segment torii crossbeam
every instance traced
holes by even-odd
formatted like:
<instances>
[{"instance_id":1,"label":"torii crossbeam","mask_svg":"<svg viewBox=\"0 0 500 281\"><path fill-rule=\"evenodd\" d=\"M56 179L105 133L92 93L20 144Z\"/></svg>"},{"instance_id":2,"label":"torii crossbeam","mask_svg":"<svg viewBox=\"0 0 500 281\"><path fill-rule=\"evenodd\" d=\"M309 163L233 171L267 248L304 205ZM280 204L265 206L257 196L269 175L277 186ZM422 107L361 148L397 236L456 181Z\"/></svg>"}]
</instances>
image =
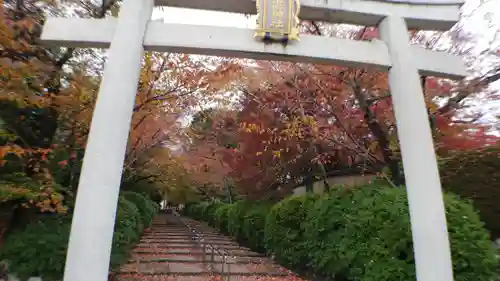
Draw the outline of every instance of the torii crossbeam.
<instances>
[{"instance_id":1,"label":"torii crossbeam","mask_svg":"<svg viewBox=\"0 0 500 281\"><path fill-rule=\"evenodd\" d=\"M107 281L117 201L130 123L144 50L200 54L298 62L325 63L356 67L361 66L374 67L389 72L389 80L403 160L410 213L418 281L453 281L453 276L446 220L440 182L431 132L419 75L428 75L459 79L467 74L461 58L449 54L434 52L409 45L408 28L447 30L457 21L461 3L454 0L438 3L419 3L360 0L302 0L301 19L380 26L380 40L365 42L315 36L302 36L300 42L294 42L288 46L263 44L255 41L251 30L225 27L167 24L151 21L153 6L160 5L242 13L255 13L255 3L251 0L156 0L124 0L118 19L76 19L48 18L43 30L41 42L50 45L91 48L109 48L108 57L93 117L80 179L65 269L64 281Z\"/></svg>"}]
</instances>

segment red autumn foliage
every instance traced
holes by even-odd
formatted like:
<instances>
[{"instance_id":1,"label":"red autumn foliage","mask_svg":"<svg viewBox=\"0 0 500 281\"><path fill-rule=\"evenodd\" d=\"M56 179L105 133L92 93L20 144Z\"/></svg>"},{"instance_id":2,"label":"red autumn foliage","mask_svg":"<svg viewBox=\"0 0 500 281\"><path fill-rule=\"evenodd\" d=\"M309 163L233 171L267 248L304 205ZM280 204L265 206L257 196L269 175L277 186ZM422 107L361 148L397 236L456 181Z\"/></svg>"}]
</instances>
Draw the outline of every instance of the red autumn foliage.
<instances>
[{"instance_id":1,"label":"red autumn foliage","mask_svg":"<svg viewBox=\"0 0 500 281\"><path fill-rule=\"evenodd\" d=\"M224 117L213 115L209 129L204 131L203 141L190 145L198 158L214 158L219 168L209 165L208 170L214 172L212 181L221 182L223 178L231 178L240 192L249 196L261 197L277 191L286 191L312 174L320 178L327 173L340 170L353 169L359 172L389 170L393 181L398 184L403 182L400 166L400 156L396 124L392 108L391 95L387 81L387 74L369 69L357 69L335 66L265 62L234 61L232 66L224 65L224 75L232 73L232 85L238 85L230 89L237 101L237 108ZM476 79L456 82L432 77L422 77L422 84L437 152L443 154L454 150L475 149L497 143L499 138L489 134L490 127L476 123L480 116L468 113L464 101L478 93L486 91L486 84ZM314 23L306 23L304 27L312 33L320 34L328 30L335 36L343 36L358 40L371 40L379 37L376 28L362 28L352 33L326 28ZM429 47L429 41L418 32L412 31L410 35L414 41ZM235 148L229 149L219 141L222 135L233 143ZM212 90L228 92L228 88L215 86ZM233 126L226 126L229 118ZM496 98L490 94L487 98Z\"/></svg>"}]
</instances>

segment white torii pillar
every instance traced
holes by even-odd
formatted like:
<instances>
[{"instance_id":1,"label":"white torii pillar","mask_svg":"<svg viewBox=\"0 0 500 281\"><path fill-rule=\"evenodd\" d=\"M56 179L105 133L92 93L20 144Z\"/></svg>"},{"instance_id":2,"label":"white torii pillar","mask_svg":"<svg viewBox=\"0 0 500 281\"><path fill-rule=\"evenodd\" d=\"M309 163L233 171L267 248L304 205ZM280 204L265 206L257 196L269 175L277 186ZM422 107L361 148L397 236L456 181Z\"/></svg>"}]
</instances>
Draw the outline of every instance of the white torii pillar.
<instances>
[{"instance_id":1,"label":"white torii pillar","mask_svg":"<svg viewBox=\"0 0 500 281\"><path fill-rule=\"evenodd\" d=\"M442 190L429 119L419 75L415 60L410 51L410 44L407 26L405 20L399 17L389 16L380 23L379 30L381 38L387 45L392 62L392 66L389 72L389 83L403 161L404 173L408 199L416 269L417 281L453 281L453 269Z\"/></svg>"},{"instance_id":2,"label":"white torii pillar","mask_svg":"<svg viewBox=\"0 0 500 281\"><path fill-rule=\"evenodd\" d=\"M153 0L124 0L112 39L96 105L94 111L82 168L71 229L64 275L64 281L104 281L108 279L110 258L119 190L130 125L137 89L143 53L143 39L146 29L151 17L154 5Z\"/></svg>"},{"instance_id":3,"label":"white torii pillar","mask_svg":"<svg viewBox=\"0 0 500 281\"><path fill-rule=\"evenodd\" d=\"M143 48L152 51L189 53L271 60L283 60L295 62L328 63L353 67L370 67L389 72L389 79L403 159L410 212L418 281L453 281L453 274L445 213L435 153L419 75L436 76L454 79L466 77L466 71L461 58L448 54L425 50L409 45L407 28L447 30L457 21L461 2L452 0L444 4L428 3L417 5L400 0L398 4L370 0L356 1L330 1L302 0L301 19L369 25L379 25L382 41L365 42L305 35L297 42L287 46L263 44L254 40L252 30L224 27L169 24L149 21L153 5L152 1L125 0L118 21L111 19L102 20L49 18L44 26L42 41L52 46L111 48L95 110L83 166L72 227L64 281L106 281L120 179ZM242 13L256 13L253 0L156 0L159 5Z\"/></svg>"}]
</instances>

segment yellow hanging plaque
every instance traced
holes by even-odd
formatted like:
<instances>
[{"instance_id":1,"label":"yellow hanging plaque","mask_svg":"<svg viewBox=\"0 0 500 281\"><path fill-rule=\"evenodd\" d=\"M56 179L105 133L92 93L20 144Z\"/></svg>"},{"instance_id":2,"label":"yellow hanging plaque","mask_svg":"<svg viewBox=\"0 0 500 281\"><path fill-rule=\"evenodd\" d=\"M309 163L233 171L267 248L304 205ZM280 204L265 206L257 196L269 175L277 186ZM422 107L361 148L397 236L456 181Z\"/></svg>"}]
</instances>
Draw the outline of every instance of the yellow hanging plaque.
<instances>
[{"instance_id":1,"label":"yellow hanging plaque","mask_svg":"<svg viewBox=\"0 0 500 281\"><path fill-rule=\"evenodd\" d=\"M299 19L298 17L300 9L300 5L299 0L257 0L257 27L255 37L264 40L277 41L286 42L290 40L299 40Z\"/></svg>"}]
</instances>

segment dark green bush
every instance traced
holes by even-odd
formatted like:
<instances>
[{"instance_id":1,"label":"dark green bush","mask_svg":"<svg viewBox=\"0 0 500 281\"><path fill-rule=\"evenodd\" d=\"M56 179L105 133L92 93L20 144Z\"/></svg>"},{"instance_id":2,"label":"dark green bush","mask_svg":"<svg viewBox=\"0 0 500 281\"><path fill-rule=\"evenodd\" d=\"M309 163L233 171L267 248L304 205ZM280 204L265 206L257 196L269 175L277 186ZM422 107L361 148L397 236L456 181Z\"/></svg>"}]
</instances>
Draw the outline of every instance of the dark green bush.
<instances>
[{"instance_id":1,"label":"dark green bush","mask_svg":"<svg viewBox=\"0 0 500 281\"><path fill-rule=\"evenodd\" d=\"M160 204L157 202L150 199L148 199L149 203L151 204L152 210L153 210L155 215L159 213L160 209Z\"/></svg>"},{"instance_id":2,"label":"dark green bush","mask_svg":"<svg viewBox=\"0 0 500 281\"><path fill-rule=\"evenodd\" d=\"M310 259L309 266L313 271L329 277L342 277L351 280L374 281L406 281L415 280L415 273L412 242L406 193L404 189L374 186L368 186L350 190L338 189L316 201L306 218L304 239L307 243L307 250ZM450 195L446 195L445 200L456 281L468 281L473 280L484 281L491 280L496 262L492 246L479 218L470 205Z\"/></svg>"},{"instance_id":3,"label":"dark green bush","mask_svg":"<svg viewBox=\"0 0 500 281\"><path fill-rule=\"evenodd\" d=\"M265 227L265 244L268 252L274 254L279 261L291 267L301 266L307 263L307 241L304 240L303 233L303 226L309 209L318 197L316 195L309 194L302 196L292 196L283 200L272 207L267 217Z\"/></svg>"},{"instance_id":4,"label":"dark green bush","mask_svg":"<svg viewBox=\"0 0 500 281\"><path fill-rule=\"evenodd\" d=\"M139 212L141 218L141 222L142 226L146 228L150 227L153 217L157 211L155 208L156 203L149 199L145 196L141 194L134 192L130 191L126 191L122 193L125 198L136 206Z\"/></svg>"},{"instance_id":5,"label":"dark green bush","mask_svg":"<svg viewBox=\"0 0 500 281\"><path fill-rule=\"evenodd\" d=\"M210 225L215 226L215 213L217 210L219 208L225 204L219 201L212 201L204 210L204 220L210 224Z\"/></svg>"},{"instance_id":6,"label":"dark green bush","mask_svg":"<svg viewBox=\"0 0 500 281\"><path fill-rule=\"evenodd\" d=\"M265 251L265 246L264 242L265 236L264 232L266 224L266 219L269 212L271 208L270 204L263 203L261 204L256 204L245 213L244 218L242 222L242 235L249 247L257 251L261 252Z\"/></svg>"},{"instance_id":7,"label":"dark green bush","mask_svg":"<svg viewBox=\"0 0 500 281\"><path fill-rule=\"evenodd\" d=\"M202 220L207 222L221 231L232 235L245 242L251 247L258 250L264 250L264 230L266 217L270 208L269 204L255 202L239 201L233 204L228 204L218 201L214 201L209 203L201 203L195 206L191 204L187 209L189 214L194 218L198 217Z\"/></svg>"},{"instance_id":8,"label":"dark green bush","mask_svg":"<svg viewBox=\"0 0 500 281\"><path fill-rule=\"evenodd\" d=\"M229 233L228 226L228 213L231 208L232 204L224 204L217 208L217 209L214 213L214 226L218 228L221 232L228 234Z\"/></svg>"},{"instance_id":9,"label":"dark green bush","mask_svg":"<svg viewBox=\"0 0 500 281\"><path fill-rule=\"evenodd\" d=\"M213 203L212 201L206 201L208 202L204 202L200 203L200 217L199 219L203 221L207 221L210 219L209 216L210 209Z\"/></svg>"},{"instance_id":10,"label":"dark green bush","mask_svg":"<svg viewBox=\"0 0 500 281\"><path fill-rule=\"evenodd\" d=\"M227 229L230 235L234 236L238 239L244 239L243 230L243 223L244 217L247 211L251 209L254 203L246 201L238 201L238 202L231 204L227 212Z\"/></svg>"},{"instance_id":11,"label":"dark green bush","mask_svg":"<svg viewBox=\"0 0 500 281\"><path fill-rule=\"evenodd\" d=\"M192 216L193 210L193 209L196 204L192 202L190 202L185 204L183 209L181 210L182 214L188 216Z\"/></svg>"},{"instance_id":12,"label":"dark green bush","mask_svg":"<svg viewBox=\"0 0 500 281\"><path fill-rule=\"evenodd\" d=\"M490 231L492 238L500 238L500 147L492 147L482 150L476 150L472 151L458 152L446 158L441 161L440 170L441 179L444 190L452 192L458 195L462 198L472 199L474 207L478 210L482 221L485 222L486 228Z\"/></svg>"},{"instance_id":13,"label":"dark green bush","mask_svg":"<svg viewBox=\"0 0 500 281\"><path fill-rule=\"evenodd\" d=\"M44 281L51 281L60 280L63 274L67 247L71 222L71 216L55 215L44 215L22 228L14 229L6 235L4 243L0 253L0 259L9 261L9 271L17 275L22 278L26 278L32 276L41 276ZM125 262L129 251L135 242L137 242L140 234L140 228L141 220L138 209L135 205L121 196L119 200L117 211L111 258L111 267L113 268Z\"/></svg>"},{"instance_id":14,"label":"dark green bush","mask_svg":"<svg viewBox=\"0 0 500 281\"><path fill-rule=\"evenodd\" d=\"M262 250L263 246L283 264L295 269L305 269L329 280L372 281L406 281L415 280L415 271L412 241L406 191L401 188L384 187L377 183L366 186L348 189L339 187L320 197L316 195L292 196L271 207L262 203L241 201L233 204L214 204L210 207L203 203L195 208L199 214L203 210L213 211L215 227L228 232L256 250ZM470 203L460 200L454 195L444 195L455 277L455 281L496 281L495 276L499 264L495 252L481 221Z\"/></svg>"},{"instance_id":15,"label":"dark green bush","mask_svg":"<svg viewBox=\"0 0 500 281\"><path fill-rule=\"evenodd\" d=\"M139 239L141 231L141 217L138 208L131 202L127 200L122 196L119 199L115 225L115 232L113 238L113 252L111 256L111 266L114 267L124 262L128 256L128 253L131 248Z\"/></svg>"},{"instance_id":16,"label":"dark green bush","mask_svg":"<svg viewBox=\"0 0 500 281\"><path fill-rule=\"evenodd\" d=\"M190 204L188 212L191 217L198 220L203 220L203 212L205 208L208 204L207 202L200 202L198 203Z\"/></svg>"},{"instance_id":17,"label":"dark green bush","mask_svg":"<svg viewBox=\"0 0 500 281\"><path fill-rule=\"evenodd\" d=\"M162 194L161 189L158 188L158 184L154 181L146 180L141 180L148 177L149 175L139 172L138 174L136 170L125 169L123 173L123 178L127 180L122 182L120 189L124 191L133 191L142 194L148 198L158 204L164 199Z\"/></svg>"},{"instance_id":18,"label":"dark green bush","mask_svg":"<svg viewBox=\"0 0 500 281\"><path fill-rule=\"evenodd\" d=\"M189 202L191 203L186 204L183 209L182 212L184 215L189 216L194 218L195 209L198 207L196 206L200 203Z\"/></svg>"},{"instance_id":19,"label":"dark green bush","mask_svg":"<svg viewBox=\"0 0 500 281\"><path fill-rule=\"evenodd\" d=\"M52 215L50 216L45 216L29 224L23 229L18 229L11 232L6 236L0 254L1 260L7 260L9 264L9 271L15 273L20 279L25 280L32 276L43 276L44 280L60 280L63 274L67 247L71 223L71 217L65 216Z\"/></svg>"}]
</instances>

